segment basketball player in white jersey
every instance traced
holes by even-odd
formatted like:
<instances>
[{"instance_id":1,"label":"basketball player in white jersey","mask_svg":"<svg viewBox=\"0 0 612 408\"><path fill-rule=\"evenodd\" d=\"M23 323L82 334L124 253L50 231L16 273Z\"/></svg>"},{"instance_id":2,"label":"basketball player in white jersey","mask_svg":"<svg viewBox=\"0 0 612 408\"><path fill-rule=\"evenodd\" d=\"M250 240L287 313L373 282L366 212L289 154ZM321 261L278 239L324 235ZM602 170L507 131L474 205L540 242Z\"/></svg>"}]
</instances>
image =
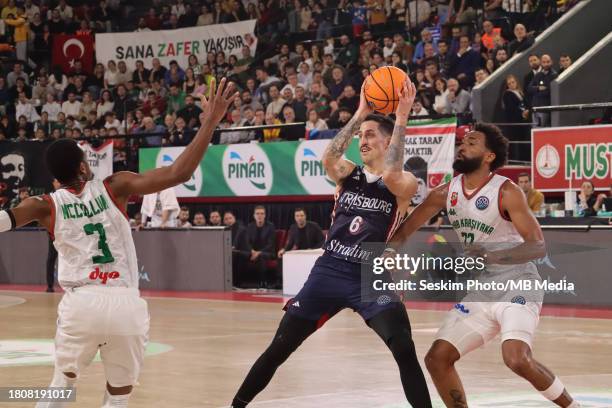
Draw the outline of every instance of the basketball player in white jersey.
<instances>
[{"instance_id":1,"label":"basketball player in white jersey","mask_svg":"<svg viewBox=\"0 0 612 408\"><path fill-rule=\"evenodd\" d=\"M171 166L155 169L143 174L119 172L102 181L94 180L83 152L73 139L60 139L50 145L46 153L47 166L52 174L62 185L58 190L48 195L29 198L13 209L0 212L0 231L6 231L36 221L49 230L59 255L58 280L65 293L58 307L58 323L55 341L55 372L50 387L72 387L99 350L104 366L107 383L102 407L126 407L133 386L137 381L143 360L149 327L149 317L146 302L139 297L137 258L126 211L128 197L135 194L142 195L160 191L188 180L199 164L211 140L214 130L238 93L232 93L233 84L226 86L223 78L217 91L211 83L210 101L202 96L201 126L193 140ZM39 402L37 408L64 407L67 403Z\"/></svg>"},{"instance_id":2,"label":"basketball player in white jersey","mask_svg":"<svg viewBox=\"0 0 612 408\"><path fill-rule=\"evenodd\" d=\"M477 124L472 132L467 134L458 149L453 168L460 174L451 181L434 189L425 200L410 215L389 242L391 248L398 248L417 230L442 209L446 207L450 220L468 254L485 258L487 275L483 275L483 279L501 280L514 279L539 279L536 266L531 261L545 256L546 250L541 228L529 208L524 195L519 187L507 178L493 173L506 163L508 141L496 126L488 124ZM513 372L527 380L545 397L562 407L579 407L556 376L532 356L531 346L539 318L542 293L536 292L531 300L514 292L505 292L483 303L488 293L470 294L448 314L424 360L440 395L447 407L463 408L468 406L463 386L454 365L460 358L501 334L503 361Z\"/></svg>"}]
</instances>

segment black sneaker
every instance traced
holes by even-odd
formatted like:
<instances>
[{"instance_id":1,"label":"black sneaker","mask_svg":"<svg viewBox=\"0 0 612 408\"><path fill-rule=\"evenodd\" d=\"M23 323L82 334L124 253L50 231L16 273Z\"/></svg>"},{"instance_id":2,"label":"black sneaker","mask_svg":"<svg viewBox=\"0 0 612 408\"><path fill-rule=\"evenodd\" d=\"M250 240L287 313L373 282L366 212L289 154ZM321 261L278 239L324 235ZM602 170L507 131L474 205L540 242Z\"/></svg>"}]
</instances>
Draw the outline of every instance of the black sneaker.
<instances>
[{"instance_id":1,"label":"black sneaker","mask_svg":"<svg viewBox=\"0 0 612 408\"><path fill-rule=\"evenodd\" d=\"M46 290L47 293L53 293L55 292L53 287L48 287Z\"/></svg>"}]
</instances>

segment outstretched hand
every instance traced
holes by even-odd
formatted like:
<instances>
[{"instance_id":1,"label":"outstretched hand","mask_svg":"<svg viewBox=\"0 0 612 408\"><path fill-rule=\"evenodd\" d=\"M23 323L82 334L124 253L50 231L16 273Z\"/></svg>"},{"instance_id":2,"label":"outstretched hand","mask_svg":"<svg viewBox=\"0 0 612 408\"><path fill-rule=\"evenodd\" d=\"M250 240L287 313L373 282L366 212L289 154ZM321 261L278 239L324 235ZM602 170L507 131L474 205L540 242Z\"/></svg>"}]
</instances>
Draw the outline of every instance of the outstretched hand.
<instances>
[{"instance_id":1,"label":"outstretched hand","mask_svg":"<svg viewBox=\"0 0 612 408\"><path fill-rule=\"evenodd\" d=\"M402 85L402 87L398 90L399 98L398 106L396 112L396 117L402 117L407 119L411 111L416 95L417 91L415 85L409 80L411 79L406 78Z\"/></svg>"},{"instance_id":2,"label":"outstretched hand","mask_svg":"<svg viewBox=\"0 0 612 408\"><path fill-rule=\"evenodd\" d=\"M228 108L239 94L239 92L234 92L234 85L231 81L226 85L227 81L226 78L222 78L218 88L216 86L216 81L214 77L210 84L210 90L208 99L204 94L200 95L202 113L199 116L200 122L203 127L205 122L212 122L216 126L222 119L226 113Z\"/></svg>"}]
</instances>

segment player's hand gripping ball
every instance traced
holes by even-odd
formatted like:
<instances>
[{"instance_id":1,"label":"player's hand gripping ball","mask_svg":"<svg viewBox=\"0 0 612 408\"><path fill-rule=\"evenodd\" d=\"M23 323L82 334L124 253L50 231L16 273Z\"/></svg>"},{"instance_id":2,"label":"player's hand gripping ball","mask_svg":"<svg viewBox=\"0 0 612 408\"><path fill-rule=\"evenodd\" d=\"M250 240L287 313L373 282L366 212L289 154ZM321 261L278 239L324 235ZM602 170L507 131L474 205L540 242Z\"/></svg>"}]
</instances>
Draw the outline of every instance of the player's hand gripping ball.
<instances>
[{"instance_id":1,"label":"player's hand gripping ball","mask_svg":"<svg viewBox=\"0 0 612 408\"><path fill-rule=\"evenodd\" d=\"M399 93L403 86L404 82L408 77L404 71L396 67L390 66L385 66L375 70L371 75L366 78L364 85L364 93L368 106L373 110L379 113L387 115L396 112L400 97Z\"/></svg>"}]
</instances>

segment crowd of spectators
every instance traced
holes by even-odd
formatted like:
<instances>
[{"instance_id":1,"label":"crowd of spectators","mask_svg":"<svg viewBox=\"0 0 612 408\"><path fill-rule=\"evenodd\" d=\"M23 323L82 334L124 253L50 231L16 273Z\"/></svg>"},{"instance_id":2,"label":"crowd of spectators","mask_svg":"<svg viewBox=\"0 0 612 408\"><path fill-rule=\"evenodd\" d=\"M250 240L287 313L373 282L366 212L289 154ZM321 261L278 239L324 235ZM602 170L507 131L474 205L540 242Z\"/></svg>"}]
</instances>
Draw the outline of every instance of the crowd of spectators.
<instances>
[{"instance_id":1,"label":"crowd of spectators","mask_svg":"<svg viewBox=\"0 0 612 408\"><path fill-rule=\"evenodd\" d=\"M117 0L95 3L60 0L24 1L4 0L0 14L6 47L0 50L10 62L0 80L0 139L37 139L143 135L131 142L114 138L115 171L126 168L140 146L183 146L189 143L199 124L199 96L206 93L212 78L228 77L238 85L241 95L228 112L215 143L232 143L299 139L305 132L341 128L358 105L360 86L371 71L387 64L405 69L419 90L414 115L457 115L460 123L470 121L471 90L516 53L529 48L535 35L553 21L560 12L575 4L575 0L346 0L264 0L224 1L154 0L146 11ZM49 63L49 52L55 33L90 35L96 32L123 30L147 31L231 22L257 18L258 52L245 45L237 56L210 52L203 61L192 55L183 67L173 60L166 67L154 58L150 64L139 61L132 70L122 60L96 64L92 72L86 72L79 60L67 73ZM549 82L557 75L551 57L544 55L531 58L532 75L529 82L510 77L502 100L509 121L530 121L529 108L550 102ZM304 126L245 131L235 127L305 122ZM559 69L566 69L572 59L564 54ZM533 115L541 126L548 122L544 114Z\"/></svg>"}]
</instances>

